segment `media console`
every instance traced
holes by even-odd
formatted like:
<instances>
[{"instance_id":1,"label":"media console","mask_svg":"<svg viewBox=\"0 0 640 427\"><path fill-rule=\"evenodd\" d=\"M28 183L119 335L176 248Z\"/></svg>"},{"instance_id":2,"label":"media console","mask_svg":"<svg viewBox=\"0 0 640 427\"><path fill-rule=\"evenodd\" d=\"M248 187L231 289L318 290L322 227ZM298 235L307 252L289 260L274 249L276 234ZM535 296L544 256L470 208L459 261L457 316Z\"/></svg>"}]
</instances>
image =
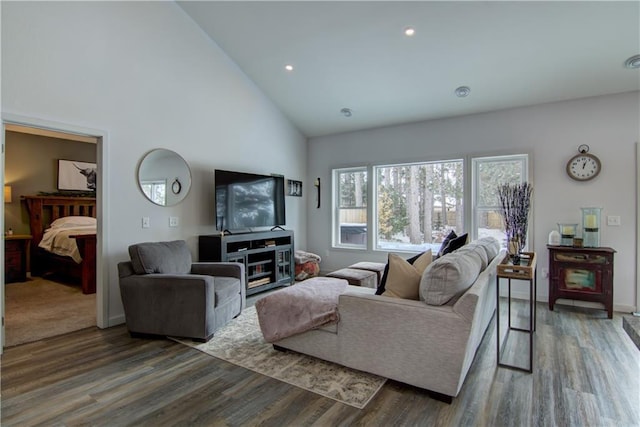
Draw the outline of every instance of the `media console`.
<instances>
[{"instance_id":1,"label":"media console","mask_svg":"<svg viewBox=\"0 0 640 427\"><path fill-rule=\"evenodd\" d=\"M294 265L294 238L293 231L287 230L249 233L234 235L199 235L199 261L204 262L235 262L242 263L245 267L247 295L252 294L281 286L290 286L295 280Z\"/></svg>"}]
</instances>

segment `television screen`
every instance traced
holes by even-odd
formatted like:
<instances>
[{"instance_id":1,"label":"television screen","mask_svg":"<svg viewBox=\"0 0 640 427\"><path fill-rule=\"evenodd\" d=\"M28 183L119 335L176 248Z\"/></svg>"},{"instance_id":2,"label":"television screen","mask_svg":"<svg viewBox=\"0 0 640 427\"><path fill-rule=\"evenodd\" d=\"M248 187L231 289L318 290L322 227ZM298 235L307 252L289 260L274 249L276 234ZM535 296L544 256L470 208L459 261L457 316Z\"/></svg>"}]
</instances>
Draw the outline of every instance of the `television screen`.
<instances>
[{"instance_id":1,"label":"television screen","mask_svg":"<svg viewBox=\"0 0 640 427\"><path fill-rule=\"evenodd\" d=\"M221 231L228 230L242 230L260 227L271 227L285 225L284 177L220 170L215 170L216 228Z\"/></svg>"}]
</instances>

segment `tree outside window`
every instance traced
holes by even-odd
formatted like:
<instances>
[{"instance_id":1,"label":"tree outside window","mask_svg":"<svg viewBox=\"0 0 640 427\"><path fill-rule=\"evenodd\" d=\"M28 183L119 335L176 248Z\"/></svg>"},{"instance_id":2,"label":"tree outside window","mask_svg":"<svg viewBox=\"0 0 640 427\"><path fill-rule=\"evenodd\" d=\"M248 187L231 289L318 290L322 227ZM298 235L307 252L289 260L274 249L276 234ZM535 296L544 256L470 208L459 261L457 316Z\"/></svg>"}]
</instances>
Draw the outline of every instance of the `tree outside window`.
<instances>
[{"instance_id":1,"label":"tree outside window","mask_svg":"<svg viewBox=\"0 0 640 427\"><path fill-rule=\"evenodd\" d=\"M464 230L463 163L461 159L441 162L431 162L380 166L374 167L376 182L377 219L376 226L376 249L402 251L422 251L430 248L437 252L442 241L451 230L460 233Z\"/></svg>"}]
</instances>

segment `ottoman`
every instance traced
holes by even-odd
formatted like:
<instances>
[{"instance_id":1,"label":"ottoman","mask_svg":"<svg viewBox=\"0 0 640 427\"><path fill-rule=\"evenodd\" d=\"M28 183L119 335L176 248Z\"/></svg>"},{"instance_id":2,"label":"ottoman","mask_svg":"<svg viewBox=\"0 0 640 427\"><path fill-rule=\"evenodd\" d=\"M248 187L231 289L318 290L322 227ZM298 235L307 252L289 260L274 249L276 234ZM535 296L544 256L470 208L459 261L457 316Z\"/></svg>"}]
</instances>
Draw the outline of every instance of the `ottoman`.
<instances>
[{"instance_id":1,"label":"ottoman","mask_svg":"<svg viewBox=\"0 0 640 427\"><path fill-rule=\"evenodd\" d=\"M344 279L348 281L350 285L372 288L377 288L378 282L378 278L376 273L372 271L352 268L345 268L329 273L325 276L330 277Z\"/></svg>"},{"instance_id":2,"label":"ottoman","mask_svg":"<svg viewBox=\"0 0 640 427\"><path fill-rule=\"evenodd\" d=\"M372 262L359 262L352 265L347 268L358 269L371 271L376 273L377 277L378 284L380 284L386 267L386 263Z\"/></svg>"}]
</instances>

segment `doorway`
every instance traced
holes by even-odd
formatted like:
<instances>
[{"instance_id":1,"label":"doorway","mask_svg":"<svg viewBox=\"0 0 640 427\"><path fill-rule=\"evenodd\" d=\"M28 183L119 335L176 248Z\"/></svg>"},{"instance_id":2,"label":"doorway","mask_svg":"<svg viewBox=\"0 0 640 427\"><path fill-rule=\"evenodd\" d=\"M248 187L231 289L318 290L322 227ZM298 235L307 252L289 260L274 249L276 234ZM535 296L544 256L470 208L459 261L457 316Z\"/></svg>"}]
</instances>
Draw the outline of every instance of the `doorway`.
<instances>
[{"instance_id":1,"label":"doorway","mask_svg":"<svg viewBox=\"0 0 640 427\"><path fill-rule=\"evenodd\" d=\"M3 232L8 233L10 228L13 236L23 236L29 233L28 216L20 196L57 192L57 168L59 159L89 161L97 166L97 180L95 212L97 226L96 263L96 292L92 295L84 295L76 283L67 281L65 277L28 277L26 282L6 283L2 288L1 300L7 331L2 331L3 347L17 343L11 337L12 316L10 312L14 297L31 299L45 305L33 307L49 327L43 328L36 326L34 330L42 329L39 334L19 338L23 342L38 340L49 334L56 335L90 326L107 327L106 311L107 290L102 259L104 241L103 236L104 230L102 222L104 185L104 133L40 120L3 115L3 166L2 173L6 194L8 185L11 195L10 202L5 204L2 216ZM29 157L27 149L37 143L41 144L36 154ZM36 162L35 158L47 157L44 173ZM36 318L28 314L28 304L21 306L19 315ZM43 314L45 309L60 305L61 310L50 310L49 316ZM5 262L3 268L3 280L9 271ZM29 270L31 260L27 257L25 269ZM11 145L16 143L15 138L19 139L19 150ZM14 254L3 253L5 261ZM58 294L54 297L49 293L52 289ZM9 290L19 289L18 293ZM13 277L13 281L21 279ZM73 302L73 297L79 301ZM27 336L30 330L27 326Z\"/></svg>"}]
</instances>

